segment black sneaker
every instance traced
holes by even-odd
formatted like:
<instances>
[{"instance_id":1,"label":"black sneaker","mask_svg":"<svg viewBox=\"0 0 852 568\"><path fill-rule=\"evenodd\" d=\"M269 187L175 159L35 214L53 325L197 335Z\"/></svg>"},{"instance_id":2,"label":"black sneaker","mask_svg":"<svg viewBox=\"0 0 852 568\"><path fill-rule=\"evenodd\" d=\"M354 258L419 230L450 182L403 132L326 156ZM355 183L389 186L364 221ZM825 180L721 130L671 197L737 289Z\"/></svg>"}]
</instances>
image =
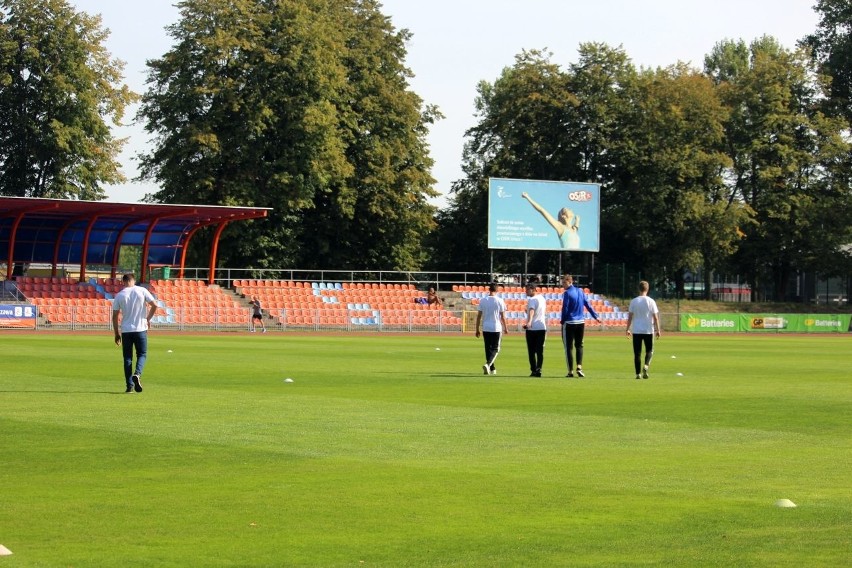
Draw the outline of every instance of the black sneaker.
<instances>
[{"instance_id":1,"label":"black sneaker","mask_svg":"<svg viewBox=\"0 0 852 568\"><path fill-rule=\"evenodd\" d=\"M141 384L140 377L136 375L132 375L131 380L133 383L135 392L142 392L143 389Z\"/></svg>"},{"instance_id":2,"label":"black sneaker","mask_svg":"<svg viewBox=\"0 0 852 568\"><path fill-rule=\"evenodd\" d=\"M127 393L132 393L134 392L132 387L128 386L124 392Z\"/></svg>"},{"instance_id":3,"label":"black sneaker","mask_svg":"<svg viewBox=\"0 0 852 568\"><path fill-rule=\"evenodd\" d=\"M577 369L577 376L580 378L584 378L585 376L582 370L581 369Z\"/></svg>"},{"instance_id":4,"label":"black sneaker","mask_svg":"<svg viewBox=\"0 0 852 568\"><path fill-rule=\"evenodd\" d=\"M566 378L573 378L574 375L573 372L568 372L566 376Z\"/></svg>"},{"instance_id":5,"label":"black sneaker","mask_svg":"<svg viewBox=\"0 0 852 568\"><path fill-rule=\"evenodd\" d=\"M648 369L644 369L642 374L642 378L644 379L648 379L649 377Z\"/></svg>"}]
</instances>

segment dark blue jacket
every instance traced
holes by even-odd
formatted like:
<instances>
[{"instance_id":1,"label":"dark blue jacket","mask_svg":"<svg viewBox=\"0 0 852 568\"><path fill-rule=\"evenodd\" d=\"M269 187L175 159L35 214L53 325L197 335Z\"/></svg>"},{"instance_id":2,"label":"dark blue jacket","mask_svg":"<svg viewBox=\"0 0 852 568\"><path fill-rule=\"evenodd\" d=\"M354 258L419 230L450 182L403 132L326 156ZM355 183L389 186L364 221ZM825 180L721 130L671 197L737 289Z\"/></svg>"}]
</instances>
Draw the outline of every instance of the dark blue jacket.
<instances>
[{"instance_id":1,"label":"dark blue jacket","mask_svg":"<svg viewBox=\"0 0 852 568\"><path fill-rule=\"evenodd\" d=\"M563 292L562 300L561 323L572 323L579 324L585 322L584 311L585 307L595 320L599 320L599 316L589 303L583 290L575 285L572 285Z\"/></svg>"}]
</instances>

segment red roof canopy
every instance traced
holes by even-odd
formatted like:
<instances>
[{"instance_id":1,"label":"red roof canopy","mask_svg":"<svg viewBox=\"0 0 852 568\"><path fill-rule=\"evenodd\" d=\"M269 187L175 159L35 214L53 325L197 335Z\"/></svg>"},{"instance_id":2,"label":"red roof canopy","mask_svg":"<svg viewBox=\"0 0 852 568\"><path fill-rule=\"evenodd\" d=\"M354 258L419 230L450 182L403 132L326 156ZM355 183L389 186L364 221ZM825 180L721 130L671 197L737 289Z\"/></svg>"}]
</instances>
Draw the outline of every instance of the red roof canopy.
<instances>
[{"instance_id":1,"label":"red roof canopy","mask_svg":"<svg viewBox=\"0 0 852 568\"><path fill-rule=\"evenodd\" d=\"M121 246L138 246L142 248L142 280L149 265L163 265L179 267L182 276L189 241L197 230L206 226L216 226L210 257L209 283L214 281L218 239L229 222L267 217L270 208L125 203L10 197L0 197L0 255L6 252L7 278L11 278L15 262L51 264L54 269L61 263L81 264L80 277L84 279L86 264L110 265L115 276Z\"/></svg>"}]
</instances>

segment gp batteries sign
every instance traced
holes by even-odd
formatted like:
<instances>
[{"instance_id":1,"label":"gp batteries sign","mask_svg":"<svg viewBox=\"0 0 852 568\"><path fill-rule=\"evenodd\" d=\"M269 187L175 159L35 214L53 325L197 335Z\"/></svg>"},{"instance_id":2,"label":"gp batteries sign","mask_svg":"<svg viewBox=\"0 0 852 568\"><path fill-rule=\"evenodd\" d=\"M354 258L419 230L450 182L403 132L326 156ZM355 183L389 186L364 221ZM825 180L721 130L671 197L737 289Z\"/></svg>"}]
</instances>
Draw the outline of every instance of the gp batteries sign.
<instances>
[{"instance_id":1,"label":"gp batteries sign","mask_svg":"<svg viewBox=\"0 0 852 568\"><path fill-rule=\"evenodd\" d=\"M715 313L717 314L682 314L680 321L680 330L687 332L744 332L767 333L793 332L798 333L810 333L847 332L852 331L852 315L842 314L738 314Z\"/></svg>"}]
</instances>

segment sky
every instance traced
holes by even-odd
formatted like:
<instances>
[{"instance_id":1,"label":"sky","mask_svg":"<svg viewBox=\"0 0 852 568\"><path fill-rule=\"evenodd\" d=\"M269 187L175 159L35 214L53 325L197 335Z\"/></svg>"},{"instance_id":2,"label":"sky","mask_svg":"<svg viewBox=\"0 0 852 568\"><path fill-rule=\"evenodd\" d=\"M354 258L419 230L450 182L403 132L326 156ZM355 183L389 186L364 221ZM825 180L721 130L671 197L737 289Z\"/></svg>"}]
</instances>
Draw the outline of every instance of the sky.
<instances>
[{"instance_id":1,"label":"sky","mask_svg":"<svg viewBox=\"0 0 852 568\"><path fill-rule=\"evenodd\" d=\"M466 131L477 123L474 105L477 84L482 80L493 82L521 51L535 49L550 51L553 62L565 67L576 61L579 44L597 41L615 47L621 46L637 67L666 67L681 60L701 69L704 57L719 42L727 39L751 41L765 35L773 36L784 46L793 49L797 41L815 30L820 18L813 10L813 0L593 0L383 0L382 9L397 29L406 28L412 33L405 64L413 73L409 86L428 104L435 104L446 117L432 126L427 140L434 163L432 173L441 196L433 204L443 208L452 183L464 176L460 167ZM164 27L176 22L179 15L171 0L68 0L79 11L102 15L102 25L112 32L105 45L115 58L125 61L125 83L137 93L145 92L146 60L160 58L173 44ZM149 137L140 125L131 123L138 107L134 106L124 115L127 125L113 129L116 136L129 138L120 159L124 175L130 180L138 175L136 155L151 148ZM105 188L108 201L135 202L159 189L151 183L130 182Z\"/></svg>"}]
</instances>

